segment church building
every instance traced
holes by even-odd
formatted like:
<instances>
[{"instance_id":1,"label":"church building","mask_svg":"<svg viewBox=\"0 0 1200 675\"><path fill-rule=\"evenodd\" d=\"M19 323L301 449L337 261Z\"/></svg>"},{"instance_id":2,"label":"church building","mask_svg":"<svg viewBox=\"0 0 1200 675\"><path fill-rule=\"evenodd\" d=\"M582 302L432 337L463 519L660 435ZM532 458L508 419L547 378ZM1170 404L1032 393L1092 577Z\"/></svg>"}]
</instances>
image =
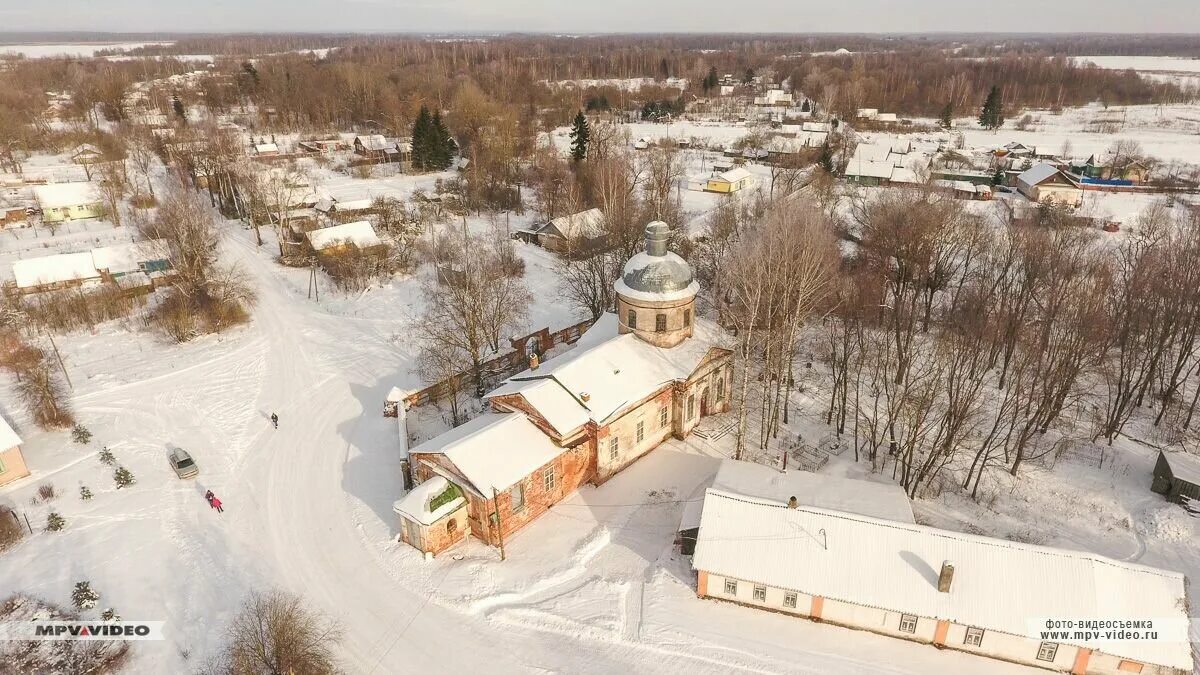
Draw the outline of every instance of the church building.
<instances>
[{"instance_id":1,"label":"church building","mask_svg":"<svg viewBox=\"0 0 1200 675\"><path fill-rule=\"evenodd\" d=\"M685 438L704 417L728 410L732 386L732 352L727 335L717 324L695 316L695 299L700 287L688 262L668 250L669 228L664 222L651 222L646 228L646 249L629 260L615 286L618 312L605 314L582 335L570 351L541 363L534 356L528 369L512 377L486 396L490 411L410 450L408 459L416 486L395 504L404 541L429 554L438 553L470 535L496 546L587 482L600 485L669 438Z\"/></svg>"}]
</instances>

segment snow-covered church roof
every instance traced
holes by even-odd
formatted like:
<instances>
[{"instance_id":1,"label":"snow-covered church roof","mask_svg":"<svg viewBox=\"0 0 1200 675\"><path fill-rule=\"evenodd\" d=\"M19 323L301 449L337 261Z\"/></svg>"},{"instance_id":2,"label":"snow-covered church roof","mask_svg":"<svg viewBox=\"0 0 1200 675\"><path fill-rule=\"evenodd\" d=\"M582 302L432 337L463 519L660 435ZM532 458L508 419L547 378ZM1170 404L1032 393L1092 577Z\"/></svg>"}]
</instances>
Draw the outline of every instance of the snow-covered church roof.
<instances>
[{"instance_id":1,"label":"snow-covered church roof","mask_svg":"<svg viewBox=\"0 0 1200 675\"><path fill-rule=\"evenodd\" d=\"M604 315L578 340L574 349L512 377L500 388L488 394L486 398L519 393L557 430L564 434L589 420L601 424L673 381L685 380L699 367L711 349L728 347L728 336L718 325L704 319L695 319L693 335L674 347L659 347L644 341L633 333L619 334L617 317L610 313Z\"/></svg>"}]
</instances>

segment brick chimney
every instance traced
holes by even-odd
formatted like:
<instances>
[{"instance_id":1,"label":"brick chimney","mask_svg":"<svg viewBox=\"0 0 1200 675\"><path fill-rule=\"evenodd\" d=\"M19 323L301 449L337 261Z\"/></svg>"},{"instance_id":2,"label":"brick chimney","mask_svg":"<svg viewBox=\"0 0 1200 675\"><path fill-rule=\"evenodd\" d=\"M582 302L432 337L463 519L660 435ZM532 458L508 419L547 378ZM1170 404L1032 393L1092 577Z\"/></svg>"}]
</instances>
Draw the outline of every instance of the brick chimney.
<instances>
[{"instance_id":1,"label":"brick chimney","mask_svg":"<svg viewBox=\"0 0 1200 675\"><path fill-rule=\"evenodd\" d=\"M949 593L951 588L954 574L954 566L948 561L943 561L938 579L938 592L943 593Z\"/></svg>"},{"instance_id":2,"label":"brick chimney","mask_svg":"<svg viewBox=\"0 0 1200 675\"><path fill-rule=\"evenodd\" d=\"M798 509L798 502L797 497L793 496L788 499L788 509Z\"/></svg>"},{"instance_id":3,"label":"brick chimney","mask_svg":"<svg viewBox=\"0 0 1200 675\"><path fill-rule=\"evenodd\" d=\"M530 355L529 362L529 368L531 371L535 371L539 368L540 362L538 355L534 353Z\"/></svg>"}]
</instances>

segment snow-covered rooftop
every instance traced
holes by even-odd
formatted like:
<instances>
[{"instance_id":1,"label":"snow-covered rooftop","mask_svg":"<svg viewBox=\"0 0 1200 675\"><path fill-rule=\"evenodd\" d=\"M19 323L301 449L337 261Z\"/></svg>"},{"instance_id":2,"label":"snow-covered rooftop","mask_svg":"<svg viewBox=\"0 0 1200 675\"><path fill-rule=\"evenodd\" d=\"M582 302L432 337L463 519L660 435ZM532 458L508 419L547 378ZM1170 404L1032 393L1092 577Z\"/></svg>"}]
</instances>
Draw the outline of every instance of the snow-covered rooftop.
<instances>
[{"instance_id":1,"label":"snow-covered rooftop","mask_svg":"<svg viewBox=\"0 0 1200 675\"><path fill-rule=\"evenodd\" d=\"M519 394L563 437L588 422L590 418L586 410L577 399L552 378L535 380L513 381L507 383L486 395L487 399L514 394Z\"/></svg>"},{"instance_id":2,"label":"snow-covered rooftop","mask_svg":"<svg viewBox=\"0 0 1200 675\"><path fill-rule=\"evenodd\" d=\"M1017 176L1018 182L1031 186L1037 185L1061 172L1058 168L1050 164L1042 163L1028 169Z\"/></svg>"},{"instance_id":3,"label":"snow-covered rooftop","mask_svg":"<svg viewBox=\"0 0 1200 675\"><path fill-rule=\"evenodd\" d=\"M343 224L310 231L307 236L313 249L318 251L335 246L351 243L360 248L366 248L380 245L382 241L378 237L369 221L357 221Z\"/></svg>"},{"instance_id":4,"label":"snow-covered rooftop","mask_svg":"<svg viewBox=\"0 0 1200 675\"><path fill-rule=\"evenodd\" d=\"M111 274L118 274L134 272L140 270L140 264L148 261L169 259L170 253L169 249L165 240L147 240L145 241L119 244L97 248L91 252L94 267L98 270L106 271Z\"/></svg>"},{"instance_id":5,"label":"snow-covered rooftop","mask_svg":"<svg viewBox=\"0 0 1200 675\"><path fill-rule=\"evenodd\" d=\"M1162 451L1163 456L1167 462L1173 476L1195 485L1200 485L1200 456L1178 451Z\"/></svg>"},{"instance_id":6,"label":"snow-covered rooftop","mask_svg":"<svg viewBox=\"0 0 1200 675\"><path fill-rule=\"evenodd\" d=\"M1113 560L1098 555L989 538L812 507L789 508L779 503L708 489L693 564L696 569L828 598L1023 636L1030 630L1029 621L1040 618L1111 619L1119 617L1153 619L1164 639L1157 641L1088 643L1063 639L1122 657L1191 671L1191 648L1186 635L1173 635L1166 619L1187 622L1183 574ZM949 593L938 592L938 575L944 561L956 568Z\"/></svg>"},{"instance_id":7,"label":"snow-covered rooftop","mask_svg":"<svg viewBox=\"0 0 1200 675\"><path fill-rule=\"evenodd\" d=\"M18 288L29 288L58 283L96 278L100 276L95 266L90 252L60 254L20 260L13 263L13 276Z\"/></svg>"},{"instance_id":8,"label":"snow-covered rooftop","mask_svg":"<svg viewBox=\"0 0 1200 675\"><path fill-rule=\"evenodd\" d=\"M905 523L915 523L910 501L902 488L895 484L847 478L798 470L783 471L756 463L733 460L723 460L709 487L727 493L762 499L786 505L790 497L796 497L799 505L853 513ZM686 502L679 529L688 529L700 526L703 500Z\"/></svg>"},{"instance_id":9,"label":"snow-covered rooftop","mask_svg":"<svg viewBox=\"0 0 1200 675\"><path fill-rule=\"evenodd\" d=\"M589 418L601 424L629 405L638 402L671 381L687 379L713 347L726 347L727 337L720 327L704 319L695 319L693 335L672 348L658 347L642 340L632 333L618 334L617 316L605 313L580 339L574 349L541 364L537 370L527 370L509 379L506 386L529 381L552 381L563 389ZM565 425L578 414L573 411L569 419L564 397L555 395L555 409L551 414ZM550 421L547 413L539 409L540 413ZM561 401L562 411L556 408Z\"/></svg>"},{"instance_id":10,"label":"snow-covered rooftop","mask_svg":"<svg viewBox=\"0 0 1200 675\"><path fill-rule=\"evenodd\" d=\"M744 168L740 166L718 174L716 178L731 183L735 183L744 180L753 178L753 174Z\"/></svg>"},{"instance_id":11,"label":"snow-covered rooftop","mask_svg":"<svg viewBox=\"0 0 1200 675\"><path fill-rule=\"evenodd\" d=\"M7 450L20 445L22 441L18 434L12 428L4 418L0 415L0 451Z\"/></svg>"},{"instance_id":12,"label":"snow-covered rooftop","mask_svg":"<svg viewBox=\"0 0 1200 675\"><path fill-rule=\"evenodd\" d=\"M522 413L486 413L412 449L410 454L444 454L481 495L490 496L493 490L503 491L562 453L566 450L556 445Z\"/></svg>"},{"instance_id":13,"label":"snow-covered rooftop","mask_svg":"<svg viewBox=\"0 0 1200 675\"><path fill-rule=\"evenodd\" d=\"M58 183L34 186L34 194L42 209L67 207L98 203L101 199L95 185L89 182L73 182L71 183Z\"/></svg>"},{"instance_id":14,"label":"snow-covered rooftop","mask_svg":"<svg viewBox=\"0 0 1200 675\"><path fill-rule=\"evenodd\" d=\"M262 144L255 144L254 149L257 154L278 153L280 149L276 143L264 143Z\"/></svg>"},{"instance_id":15,"label":"snow-covered rooftop","mask_svg":"<svg viewBox=\"0 0 1200 675\"><path fill-rule=\"evenodd\" d=\"M449 481L440 476L434 476L414 488L401 499L394 503L393 510L400 515L405 516L426 526L431 525L443 517L452 513L466 503L465 497L461 495L441 505L436 509L430 510L431 500L445 492L450 485Z\"/></svg>"},{"instance_id":16,"label":"snow-covered rooftop","mask_svg":"<svg viewBox=\"0 0 1200 675\"><path fill-rule=\"evenodd\" d=\"M383 135L377 134L372 135L363 135L357 136L355 140L359 142L366 150L377 151L388 149L391 145Z\"/></svg>"},{"instance_id":17,"label":"snow-covered rooftop","mask_svg":"<svg viewBox=\"0 0 1200 675\"><path fill-rule=\"evenodd\" d=\"M604 234L604 217L602 211L597 208L593 208L566 216L560 216L549 221L548 226L552 228L560 235L568 239L580 237L589 239L599 237Z\"/></svg>"}]
</instances>

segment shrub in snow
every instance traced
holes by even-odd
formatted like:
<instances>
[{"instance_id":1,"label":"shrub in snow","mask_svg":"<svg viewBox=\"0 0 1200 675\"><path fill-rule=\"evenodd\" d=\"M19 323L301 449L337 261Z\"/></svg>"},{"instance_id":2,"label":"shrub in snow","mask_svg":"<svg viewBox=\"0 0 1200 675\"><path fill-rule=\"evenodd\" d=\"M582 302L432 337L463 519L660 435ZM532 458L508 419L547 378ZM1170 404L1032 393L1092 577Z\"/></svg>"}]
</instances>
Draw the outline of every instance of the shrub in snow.
<instances>
[{"instance_id":1,"label":"shrub in snow","mask_svg":"<svg viewBox=\"0 0 1200 675\"><path fill-rule=\"evenodd\" d=\"M76 582L75 588L72 593L72 603L77 609L84 610L91 609L95 607L99 599L99 594L90 588L90 582L86 581Z\"/></svg>"},{"instance_id":2,"label":"shrub in snow","mask_svg":"<svg viewBox=\"0 0 1200 675\"><path fill-rule=\"evenodd\" d=\"M76 424L72 430L72 438L75 443L80 444L86 444L90 442L92 438L92 433L85 427L81 424Z\"/></svg>"},{"instance_id":3,"label":"shrub in snow","mask_svg":"<svg viewBox=\"0 0 1200 675\"><path fill-rule=\"evenodd\" d=\"M101 617L105 621L121 621L120 615L116 613L114 609L108 608L102 611Z\"/></svg>"},{"instance_id":4,"label":"shrub in snow","mask_svg":"<svg viewBox=\"0 0 1200 675\"><path fill-rule=\"evenodd\" d=\"M85 485L80 487L80 499L84 501L90 500L93 496L92 491Z\"/></svg>"},{"instance_id":5,"label":"shrub in snow","mask_svg":"<svg viewBox=\"0 0 1200 675\"><path fill-rule=\"evenodd\" d=\"M4 508L0 508L0 552L6 550L20 541L24 535L24 530L16 517L16 513L9 509Z\"/></svg>"},{"instance_id":6,"label":"shrub in snow","mask_svg":"<svg viewBox=\"0 0 1200 675\"><path fill-rule=\"evenodd\" d=\"M53 532L59 531L65 527L65 519L59 514L53 511L48 514L47 521L46 530Z\"/></svg>"},{"instance_id":7,"label":"shrub in snow","mask_svg":"<svg viewBox=\"0 0 1200 675\"><path fill-rule=\"evenodd\" d=\"M110 466L115 465L116 462L115 457L111 451L105 446L98 454L98 458L102 463Z\"/></svg>"},{"instance_id":8,"label":"shrub in snow","mask_svg":"<svg viewBox=\"0 0 1200 675\"><path fill-rule=\"evenodd\" d=\"M111 673L121 672L128 659L131 643L127 641L0 641L0 670L6 673ZM78 620L78 614L33 597L22 595L14 595L0 602L0 623Z\"/></svg>"},{"instance_id":9,"label":"shrub in snow","mask_svg":"<svg viewBox=\"0 0 1200 675\"><path fill-rule=\"evenodd\" d=\"M56 497L55 489L52 483L43 483L38 488L37 495L34 499L34 503L50 501Z\"/></svg>"},{"instance_id":10,"label":"shrub in snow","mask_svg":"<svg viewBox=\"0 0 1200 675\"><path fill-rule=\"evenodd\" d=\"M114 474L114 479L117 489L127 487L135 483L135 479L133 475L129 470L122 466L117 468Z\"/></svg>"}]
</instances>

